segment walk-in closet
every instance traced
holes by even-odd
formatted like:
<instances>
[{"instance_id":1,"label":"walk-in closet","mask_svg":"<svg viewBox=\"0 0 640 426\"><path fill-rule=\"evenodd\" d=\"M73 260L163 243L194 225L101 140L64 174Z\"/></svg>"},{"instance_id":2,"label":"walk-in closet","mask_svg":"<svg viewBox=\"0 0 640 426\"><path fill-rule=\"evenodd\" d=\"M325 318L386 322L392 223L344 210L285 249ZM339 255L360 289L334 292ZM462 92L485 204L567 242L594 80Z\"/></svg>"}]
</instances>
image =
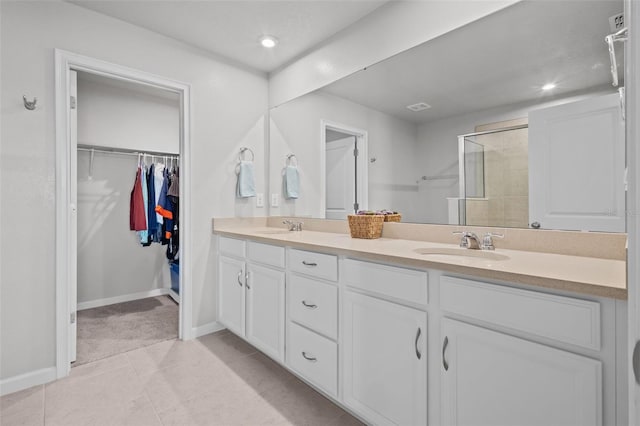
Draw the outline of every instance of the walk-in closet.
<instances>
[{"instance_id":1,"label":"walk-in closet","mask_svg":"<svg viewBox=\"0 0 640 426\"><path fill-rule=\"evenodd\" d=\"M72 74L71 86L77 86L76 94L71 100L71 130L77 129L77 161L75 165L75 192L77 199L77 286L76 290L77 324L76 337L72 336L71 347L76 343L74 365L80 365L162 341L178 337L180 291L179 287L180 255L179 235L180 225L179 209L180 105L178 94L161 89L78 71Z\"/></svg>"}]
</instances>

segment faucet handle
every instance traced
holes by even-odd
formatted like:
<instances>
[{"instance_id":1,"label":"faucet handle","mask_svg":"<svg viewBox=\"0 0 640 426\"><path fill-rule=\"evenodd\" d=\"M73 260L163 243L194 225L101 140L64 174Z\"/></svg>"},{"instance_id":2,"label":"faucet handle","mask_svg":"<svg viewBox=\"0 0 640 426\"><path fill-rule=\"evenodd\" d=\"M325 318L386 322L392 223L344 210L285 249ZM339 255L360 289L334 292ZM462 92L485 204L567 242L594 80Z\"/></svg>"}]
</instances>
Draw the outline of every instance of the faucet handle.
<instances>
[{"instance_id":1,"label":"faucet handle","mask_svg":"<svg viewBox=\"0 0 640 426\"><path fill-rule=\"evenodd\" d=\"M461 235L461 239L459 245L459 246L463 248L467 248L469 247L469 243L468 239L469 233L466 231L453 231L452 234L455 235Z\"/></svg>"},{"instance_id":2,"label":"faucet handle","mask_svg":"<svg viewBox=\"0 0 640 426\"><path fill-rule=\"evenodd\" d=\"M503 234L487 232L483 237L481 248L483 250L495 250L495 247L493 243L493 238L504 238Z\"/></svg>"}]
</instances>

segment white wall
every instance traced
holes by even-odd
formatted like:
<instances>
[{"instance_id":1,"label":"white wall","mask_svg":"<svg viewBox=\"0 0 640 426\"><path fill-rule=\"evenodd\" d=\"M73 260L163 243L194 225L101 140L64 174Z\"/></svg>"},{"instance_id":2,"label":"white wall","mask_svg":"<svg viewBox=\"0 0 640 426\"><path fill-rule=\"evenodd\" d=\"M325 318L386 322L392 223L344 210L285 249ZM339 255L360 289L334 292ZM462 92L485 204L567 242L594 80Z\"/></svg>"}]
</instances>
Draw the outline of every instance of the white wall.
<instances>
[{"instance_id":1,"label":"white wall","mask_svg":"<svg viewBox=\"0 0 640 426\"><path fill-rule=\"evenodd\" d=\"M576 96L542 102L505 106L444 119L421 125L418 129L418 148L416 155L420 162L422 175L431 176L444 176L458 173L458 135L473 133L476 126L491 123L526 117L531 110L580 100L586 97L604 93L598 90L591 94ZM419 199L422 204L419 210L421 214L418 221L425 223L448 223L447 203L446 197L459 197L459 183L458 179L444 179L420 182L420 195ZM606 93L612 93L612 89Z\"/></svg>"},{"instance_id":2,"label":"white wall","mask_svg":"<svg viewBox=\"0 0 640 426\"><path fill-rule=\"evenodd\" d=\"M130 83L125 84L100 77L86 77L87 73L78 72L78 143L118 148L126 148L173 153L179 153L179 131L180 121L179 96L173 93Z\"/></svg>"},{"instance_id":3,"label":"white wall","mask_svg":"<svg viewBox=\"0 0 640 426\"><path fill-rule=\"evenodd\" d=\"M0 2L1 21L1 118L0 177L2 229L0 271L0 379L55 366L55 171L54 48L60 48L188 83L192 86L192 168L193 196L192 229L194 326L216 321L216 271L211 223L212 216L252 215L261 213L248 201L237 202L234 196L235 178L233 171L239 146L250 146L256 152L258 189L263 191L264 121L268 95L266 76L234 67L213 56L174 40L64 2ZM28 112L22 105L22 94L38 97L38 109Z\"/></svg>"},{"instance_id":4,"label":"white wall","mask_svg":"<svg viewBox=\"0 0 640 426\"><path fill-rule=\"evenodd\" d=\"M422 0L420 1L393 1L377 9L353 25L335 35L323 45L272 75L269 82L270 106L276 106L329 84L355 72L448 32L518 2L520 0Z\"/></svg>"},{"instance_id":5,"label":"white wall","mask_svg":"<svg viewBox=\"0 0 640 426\"><path fill-rule=\"evenodd\" d=\"M298 159L300 178L300 197L295 200L281 200L280 207L270 209L271 215L288 215L324 217L320 202L324 196L320 187L320 178L325 172L321 167L319 159L324 148L321 144L321 119L368 131L368 158L376 157L376 163L366 161L369 173L369 209L391 209L409 212L409 206L417 192L415 159L414 155L417 133L415 125L344 99L319 91L303 96L271 110L270 133L270 191L281 193L282 181L281 171L285 164L286 154L294 153Z\"/></svg>"}]
</instances>

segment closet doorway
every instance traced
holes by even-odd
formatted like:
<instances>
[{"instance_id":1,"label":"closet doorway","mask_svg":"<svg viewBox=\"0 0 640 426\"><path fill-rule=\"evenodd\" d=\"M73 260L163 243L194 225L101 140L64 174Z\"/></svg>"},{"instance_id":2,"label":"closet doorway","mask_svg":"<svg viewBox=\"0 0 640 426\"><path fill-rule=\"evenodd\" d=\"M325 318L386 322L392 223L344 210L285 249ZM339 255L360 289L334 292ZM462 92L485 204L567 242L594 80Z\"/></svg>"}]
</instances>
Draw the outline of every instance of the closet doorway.
<instances>
[{"instance_id":1,"label":"closet doorway","mask_svg":"<svg viewBox=\"0 0 640 426\"><path fill-rule=\"evenodd\" d=\"M57 377L67 376L75 359L78 321L85 321L85 337L104 336L103 340L88 341L80 351L80 364L170 338L191 339L191 300L189 244L190 238L189 207L189 86L142 72L56 49L56 135L57 141L56 202ZM153 186L166 193L173 186L171 199L174 203L168 211L157 210L166 217L158 217L159 230L153 231L150 218L155 218L153 206L157 200L150 185L153 176L161 184ZM138 204L136 226L130 212L133 198L145 204ZM160 173L150 173L152 164ZM168 178L170 171L175 173L172 181Z\"/></svg>"},{"instance_id":2,"label":"closet doorway","mask_svg":"<svg viewBox=\"0 0 640 426\"><path fill-rule=\"evenodd\" d=\"M321 125L321 145L323 149L321 155L321 174L322 178L321 189L324 194L323 201L324 205L322 209L325 218L343 220L350 214L368 208L368 167L367 160L368 143L366 131L348 126L322 120Z\"/></svg>"}]
</instances>

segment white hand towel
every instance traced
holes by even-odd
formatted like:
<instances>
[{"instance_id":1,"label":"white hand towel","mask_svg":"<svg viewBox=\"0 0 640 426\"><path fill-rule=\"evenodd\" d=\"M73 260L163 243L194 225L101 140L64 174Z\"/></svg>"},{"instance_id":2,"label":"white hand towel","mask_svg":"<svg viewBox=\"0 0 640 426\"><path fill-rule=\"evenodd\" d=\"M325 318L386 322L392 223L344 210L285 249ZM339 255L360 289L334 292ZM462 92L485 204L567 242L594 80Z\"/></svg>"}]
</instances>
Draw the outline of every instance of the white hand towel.
<instances>
[{"instance_id":1,"label":"white hand towel","mask_svg":"<svg viewBox=\"0 0 640 426\"><path fill-rule=\"evenodd\" d=\"M252 197L256 196L255 188L254 173L254 167L253 162L249 161L240 161L238 169L238 178L237 183L236 194L237 198L245 198Z\"/></svg>"},{"instance_id":2,"label":"white hand towel","mask_svg":"<svg viewBox=\"0 0 640 426\"><path fill-rule=\"evenodd\" d=\"M284 188L285 198L290 199L297 199L299 196L299 175L297 167L289 165L285 167L284 178Z\"/></svg>"}]
</instances>

